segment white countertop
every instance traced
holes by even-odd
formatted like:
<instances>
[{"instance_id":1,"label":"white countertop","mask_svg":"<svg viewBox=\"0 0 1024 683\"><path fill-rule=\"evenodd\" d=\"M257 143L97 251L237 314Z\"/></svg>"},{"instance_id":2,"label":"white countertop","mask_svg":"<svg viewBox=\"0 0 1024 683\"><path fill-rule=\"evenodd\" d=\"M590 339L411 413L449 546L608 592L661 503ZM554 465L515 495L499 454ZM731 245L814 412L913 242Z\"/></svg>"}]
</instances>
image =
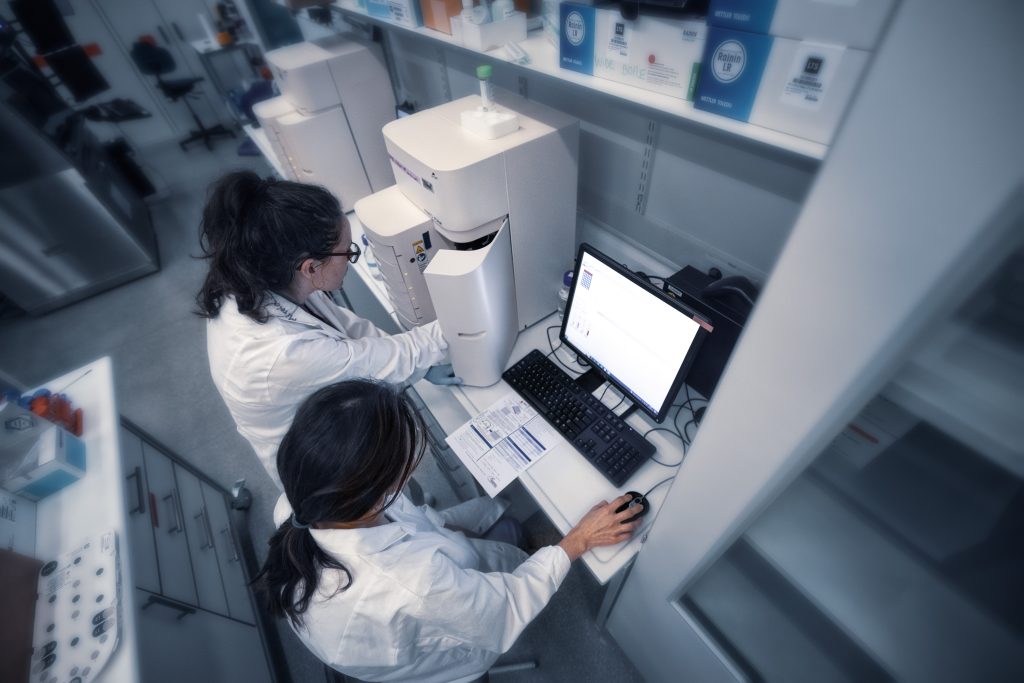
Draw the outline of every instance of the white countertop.
<instances>
[{"instance_id":1,"label":"white countertop","mask_svg":"<svg viewBox=\"0 0 1024 683\"><path fill-rule=\"evenodd\" d=\"M131 548L126 526L127 514L123 487L125 478L119 443L119 415L115 398L112 365L108 356L49 381L36 389L45 387L54 393L65 393L76 407L83 410L83 439L86 446L86 473L83 478L37 503L36 536L36 557L45 562L73 549L86 539L112 529L116 531L119 547L121 618L119 642L110 659L95 680L102 682L119 683L139 680L138 646L136 632L136 615L130 558Z\"/></svg>"},{"instance_id":2,"label":"white countertop","mask_svg":"<svg viewBox=\"0 0 1024 683\"><path fill-rule=\"evenodd\" d=\"M621 489L617 489L563 438L559 436L557 446L518 478L563 535L596 503L614 498L629 490L644 493L663 480L674 477L679 467L667 467L650 460ZM439 387L422 380L414 387L441 426L449 433L514 389L502 380L489 387ZM627 544L596 549L583 555L584 563L600 583L606 583L640 551L646 529L655 519L669 487L668 482L651 493L649 499L652 509L645 518L645 527ZM513 364L535 347L547 353L550 349L546 336L547 327L561 323L554 311L551 316L520 333L508 365ZM658 448L656 458L669 463L681 463L684 454L680 439L664 432L654 432L647 437ZM394 311L382 281L375 278L363 259L349 269L363 280L393 318ZM625 421L642 434L659 425L638 410ZM360 242L362 228L353 212L347 216L352 226L354 240ZM604 401L611 407L619 401L619 395L609 390ZM569 362L573 354L563 350L559 357ZM551 339L558 346L557 331L551 330Z\"/></svg>"},{"instance_id":3,"label":"white countertop","mask_svg":"<svg viewBox=\"0 0 1024 683\"><path fill-rule=\"evenodd\" d=\"M614 498L629 490L644 493L660 482L675 475L679 467L666 467L651 460L641 467L622 489L616 489L561 436L558 443L548 454L520 476L520 481L563 535L596 503ZM441 427L449 433L512 390L503 380L489 387L439 387L422 380L414 387ZM639 552L647 529L656 517L670 484L666 482L649 495L651 510L645 518L645 525L627 544L597 549L582 556L584 563L600 583L605 584ZM509 365L517 361L534 348L550 351L546 335L547 326L561 323L554 311L555 298L552 294L552 316L519 333ZM363 258L349 269L365 283L387 313L398 323L394 308L380 279L374 277ZM684 455L680 439L664 432L653 432L647 437L657 448L656 457L663 462L680 464ZM280 166L262 130L246 126L245 131L258 145L270 164L280 171ZM626 421L641 434L659 425L638 410ZM361 244L362 227L354 213L346 214L352 227L353 240ZM620 396L609 390L605 400L610 405L617 403ZM552 329L552 339L557 346L557 333ZM572 355L562 351L564 360Z\"/></svg>"}]
</instances>

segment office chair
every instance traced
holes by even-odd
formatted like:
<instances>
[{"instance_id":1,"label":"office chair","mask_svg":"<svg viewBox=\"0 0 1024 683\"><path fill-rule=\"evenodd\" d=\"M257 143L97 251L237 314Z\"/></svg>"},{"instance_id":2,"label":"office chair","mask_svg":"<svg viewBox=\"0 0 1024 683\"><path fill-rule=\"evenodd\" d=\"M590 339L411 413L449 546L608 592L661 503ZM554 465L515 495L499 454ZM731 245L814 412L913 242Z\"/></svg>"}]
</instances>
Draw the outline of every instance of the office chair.
<instances>
[{"instance_id":1,"label":"office chair","mask_svg":"<svg viewBox=\"0 0 1024 683\"><path fill-rule=\"evenodd\" d=\"M211 127L204 126L189 101L190 97L196 97L193 93L196 84L205 79L201 77L190 77L164 80L163 76L174 71L176 67L175 60L169 51L144 38L132 44L131 56L136 65L143 74L155 76L157 86L170 102L183 100L198 127L178 143L182 150L195 141L202 140L207 148L212 150L211 141L218 137L228 136L235 138L235 133L219 123Z\"/></svg>"}]
</instances>

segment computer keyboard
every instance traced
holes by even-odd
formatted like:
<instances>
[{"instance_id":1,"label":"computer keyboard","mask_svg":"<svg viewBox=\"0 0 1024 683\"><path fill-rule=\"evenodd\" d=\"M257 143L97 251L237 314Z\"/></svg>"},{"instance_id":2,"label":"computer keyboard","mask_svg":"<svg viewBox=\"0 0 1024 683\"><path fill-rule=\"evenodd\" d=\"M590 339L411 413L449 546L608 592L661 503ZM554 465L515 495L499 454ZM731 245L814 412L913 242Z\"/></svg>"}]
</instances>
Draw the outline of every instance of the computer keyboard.
<instances>
[{"instance_id":1,"label":"computer keyboard","mask_svg":"<svg viewBox=\"0 0 1024 683\"><path fill-rule=\"evenodd\" d=\"M622 486L655 451L655 447L629 426L598 399L579 385L539 350L534 350L503 373L502 377L510 385L553 426L593 465L616 487Z\"/></svg>"}]
</instances>

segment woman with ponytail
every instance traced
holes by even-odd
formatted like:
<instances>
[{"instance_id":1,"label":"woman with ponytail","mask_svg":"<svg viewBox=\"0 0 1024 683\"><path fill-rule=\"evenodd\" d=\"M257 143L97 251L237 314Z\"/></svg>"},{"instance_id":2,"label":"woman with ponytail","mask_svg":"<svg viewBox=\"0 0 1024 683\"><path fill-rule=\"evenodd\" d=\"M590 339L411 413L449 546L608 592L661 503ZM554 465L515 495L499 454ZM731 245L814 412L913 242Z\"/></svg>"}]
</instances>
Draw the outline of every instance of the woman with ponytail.
<instances>
[{"instance_id":1,"label":"woman with ponytail","mask_svg":"<svg viewBox=\"0 0 1024 683\"><path fill-rule=\"evenodd\" d=\"M346 378L367 377L393 382L415 381L425 376L434 383L458 383L447 366L431 367L446 360L447 344L436 321L402 334L387 335L370 322L335 304L327 293L340 288L350 263L356 263L360 253L337 199L322 187L285 181L265 180L248 171L227 174L212 186L202 218L199 242L210 269L196 298L199 314L208 319L207 345L212 377L240 432L250 442L272 479L280 486L273 458L299 403L315 390Z\"/></svg>"},{"instance_id":2,"label":"woman with ponytail","mask_svg":"<svg viewBox=\"0 0 1024 683\"><path fill-rule=\"evenodd\" d=\"M281 445L277 461L284 492L275 509L276 530L265 565L256 580L273 613L287 618L296 634L318 658L344 674L368 681L464 682L479 678L545 607L566 576L572 561L593 547L628 541L640 521L627 521L636 511L614 512L631 500L629 495L595 506L557 545L542 548L529 557L514 545L468 537L450 526L478 532L494 522L503 509L489 498L479 498L441 512L413 505L400 491L424 452L424 437L418 416L395 387L365 380L355 380L320 389L303 403Z\"/></svg>"}]
</instances>

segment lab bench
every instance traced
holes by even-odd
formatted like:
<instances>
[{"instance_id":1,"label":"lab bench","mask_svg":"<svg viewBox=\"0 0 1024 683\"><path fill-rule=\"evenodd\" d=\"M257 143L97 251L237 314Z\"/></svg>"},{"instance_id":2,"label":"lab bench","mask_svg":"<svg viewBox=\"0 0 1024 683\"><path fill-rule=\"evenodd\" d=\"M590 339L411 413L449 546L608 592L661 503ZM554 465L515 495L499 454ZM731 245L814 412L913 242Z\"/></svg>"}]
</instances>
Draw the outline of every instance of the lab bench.
<instances>
[{"instance_id":1,"label":"lab bench","mask_svg":"<svg viewBox=\"0 0 1024 683\"><path fill-rule=\"evenodd\" d=\"M118 417L111 360L107 356L46 383L45 388L66 394L85 414L86 476L37 503L35 557L45 563L81 546L82 542L112 530L116 538L119 585L118 643L104 666L92 680L102 682L207 680L268 683L280 679L280 648L276 633L255 604L249 586L252 551L241 512L233 509L231 495L128 421ZM79 643L56 640L54 666ZM31 682L47 681L53 670L33 672Z\"/></svg>"},{"instance_id":2,"label":"lab bench","mask_svg":"<svg viewBox=\"0 0 1024 683\"><path fill-rule=\"evenodd\" d=\"M518 480L560 533L565 534L596 503L614 498L628 490L644 493L659 483L673 478L685 456L683 445L679 438L665 431L653 431L646 436L657 448L657 458L669 467L649 459L620 490L615 488L560 435L555 436L557 443L545 457L519 476ZM459 494L469 489L471 496L477 493L471 477L445 442L446 436L513 390L502 380L489 387L438 386L420 380L409 393L432 429L431 448L439 467ZM387 332L394 333L403 330L379 274L365 258L352 265L343 287L346 302L359 314ZM626 568L639 551L669 489L670 481L653 490L649 497L651 508L640 531L627 544L591 550L581 558L599 583L608 584L613 578L622 579ZM552 284L550 316L520 332L508 363L512 365L534 348L549 350L548 327L561 323L555 312L556 286ZM245 131L258 145L269 163L283 177L281 166L261 129L246 126ZM625 421L640 433L646 434L658 425L638 410ZM355 243L362 244L363 228L353 211L347 214ZM613 588L602 612L603 616L616 594ZM611 406L620 400L609 393L605 400ZM691 390L694 398L702 398Z\"/></svg>"},{"instance_id":3,"label":"lab bench","mask_svg":"<svg viewBox=\"0 0 1024 683\"><path fill-rule=\"evenodd\" d=\"M597 503L615 498L628 490L646 492L667 479L672 479L684 457L683 444L677 436L658 430L646 436L657 448L657 458L668 466L649 459L620 490L616 488L560 435L556 436L556 445L541 459L520 475L518 480L561 534L565 534ZM431 438L432 450L442 470L460 491L465 489L464 481L472 479L445 443L444 437L512 391L507 383L500 381L488 387L437 386L421 380L413 386L414 400L434 430ZM343 289L354 310L389 332L400 331L394 309L381 280L375 277L365 258L351 267ZM652 491L649 497L651 508L644 525L627 544L589 550L581 559L599 583L607 584L629 564L643 544L646 531L655 519L669 487L663 484ZM561 322L554 311L556 298L554 288L551 295L552 315L520 332L508 363L512 365L533 349L549 350L549 338L557 347L558 340L549 336L548 328ZM642 435L659 425L638 411L625 420ZM347 216L352 227L353 239L361 244L362 228L353 212ZM608 392L603 401L611 407L619 402L619 396Z\"/></svg>"}]
</instances>

